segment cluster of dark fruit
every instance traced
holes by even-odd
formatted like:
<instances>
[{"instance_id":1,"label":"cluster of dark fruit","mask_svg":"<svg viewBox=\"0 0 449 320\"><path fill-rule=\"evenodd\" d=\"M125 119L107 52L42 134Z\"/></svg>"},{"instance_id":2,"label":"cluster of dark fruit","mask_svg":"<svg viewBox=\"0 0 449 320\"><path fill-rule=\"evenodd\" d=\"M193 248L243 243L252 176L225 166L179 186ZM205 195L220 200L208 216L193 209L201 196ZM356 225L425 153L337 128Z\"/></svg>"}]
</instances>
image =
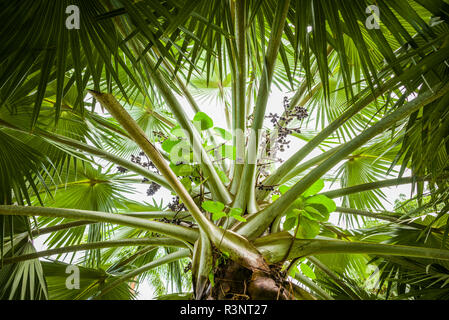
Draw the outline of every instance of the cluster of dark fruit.
<instances>
[{"instance_id":1,"label":"cluster of dark fruit","mask_svg":"<svg viewBox=\"0 0 449 320\"><path fill-rule=\"evenodd\" d=\"M136 157L133 153L131 156L131 162L132 162L141 166L148 169L152 169L153 172L158 173L160 173L159 172L153 162L151 161L146 157L147 161L149 162L143 162L141 158L145 156L145 152L140 152ZM161 187L160 185L154 182L152 182L147 190L147 195L149 196L153 196ZM129 170L121 166L117 167L118 172L123 173L125 173ZM148 179L144 177L141 182L144 183L149 182L149 179Z\"/></svg>"},{"instance_id":2,"label":"cluster of dark fruit","mask_svg":"<svg viewBox=\"0 0 449 320\"><path fill-rule=\"evenodd\" d=\"M298 128L291 129L284 127L279 127L278 130L278 137L277 141L276 141L280 151L283 152L285 151L285 148L290 148L290 141L287 137L294 132L299 133L297 134L301 133L301 130Z\"/></svg>"},{"instance_id":3,"label":"cluster of dark fruit","mask_svg":"<svg viewBox=\"0 0 449 320\"><path fill-rule=\"evenodd\" d=\"M195 225L194 223L189 221L185 221L181 219L170 219L172 220L165 218L161 218L163 219L158 219L157 221L165 223L168 223L182 226L190 228L194 227Z\"/></svg>"},{"instance_id":4,"label":"cluster of dark fruit","mask_svg":"<svg viewBox=\"0 0 449 320\"><path fill-rule=\"evenodd\" d=\"M139 152L139 156L135 156L133 153L131 156L131 162L141 165L142 165L141 161L141 157L142 151L140 154Z\"/></svg>"},{"instance_id":5,"label":"cluster of dark fruit","mask_svg":"<svg viewBox=\"0 0 449 320\"><path fill-rule=\"evenodd\" d=\"M307 118L309 115L307 111L304 107L297 106L296 105L290 113L291 114L295 116L298 120L301 120Z\"/></svg>"},{"instance_id":6,"label":"cluster of dark fruit","mask_svg":"<svg viewBox=\"0 0 449 320\"><path fill-rule=\"evenodd\" d=\"M292 110L289 103L289 99L286 97L284 97L284 102L285 116L280 118L280 120L285 122L285 126L286 125L292 120L295 118L298 120L306 119L305 118L309 116L308 115L307 110L304 108L300 106L295 106Z\"/></svg>"},{"instance_id":7,"label":"cluster of dark fruit","mask_svg":"<svg viewBox=\"0 0 449 320\"><path fill-rule=\"evenodd\" d=\"M273 191L275 190L275 186L267 186L260 184L255 187L259 190Z\"/></svg>"},{"instance_id":8,"label":"cluster of dark fruit","mask_svg":"<svg viewBox=\"0 0 449 320\"><path fill-rule=\"evenodd\" d=\"M147 196L153 196L161 187L160 185L154 182L151 182L151 183L148 189L147 190Z\"/></svg>"},{"instance_id":9,"label":"cluster of dark fruit","mask_svg":"<svg viewBox=\"0 0 449 320\"><path fill-rule=\"evenodd\" d=\"M159 131L153 131L153 135L161 140L162 140L162 141L167 139L167 136L161 132Z\"/></svg>"},{"instance_id":10,"label":"cluster of dark fruit","mask_svg":"<svg viewBox=\"0 0 449 320\"><path fill-rule=\"evenodd\" d=\"M145 156L145 153L144 152L140 152L138 156L135 156L133 153L131 156L131 162L132 162L141 166L145 168L152 169L155 173L159 173L158 170L152 161L150 161L147 157L148 162L143 162L141 158Z\"/></svg>"},{"instance_id":11,"label":"cluster of dark fruit","mask_svg":"<svg viewBox=\"0 0 449 320\"><path fill-rule=\"evenodd\" d=\"M184 271L184 273L186 273L192 269L192 263L190 262L185 266Z\"/></svg>"},{"instance_id":12,"label":"cluster of dark fruit","mask_svg":"<svg viewBox=\"0 0 449 320\"><path fill-rule=\"evenodd\" d=\"M272 123L274 127L278 126L279 119L279 115L276 113L272 113L270 112L268 116L265 117L267 118L271 118L270 122Z\"/></svg>"},{"instance_id":13,"label":"cluster of dark fruit","mask_svg":"<svg viewBox=\"0 0 449 320\"><path fill-rule=\"evenodd\" d=\"M297 106L291 109L288 98L284 96L284 115L280 116L276 113L271 113L265 118L269 118L274 127L277 131L278 135L275 149L284 152L286 148L289 148L290 141L286 138L291 134L295 132L297 133L301 133L300 128L288 128L288 124L294 119L301 120L309 116L308 115L307 111L304 107ZM270 152L268 155L270 156Z\"/></svg>"},{"instance_id":14,"label":"cluster of dark fruit","mask_svg":"<svg viewBox=\"0 0 449 320\"><path fill-rule=\"evenodd\" d=\"M121 166L118 166L117 169L118 172L121 173L125 173L129 170Z\"/></svg>"},{"instance_id":15,"label":"cluster of dark fruit","mask_svg":"<svg viewBox=\"0 0 449 320\"><path fill-rule=\"evenodd\" d=\"M174 212L178 212L186 209L184 205L178 201L180 200L178 196L177 196L172 199L172 202L169 203L168 206L169 209Z\"/></svg>"}]
</instances>

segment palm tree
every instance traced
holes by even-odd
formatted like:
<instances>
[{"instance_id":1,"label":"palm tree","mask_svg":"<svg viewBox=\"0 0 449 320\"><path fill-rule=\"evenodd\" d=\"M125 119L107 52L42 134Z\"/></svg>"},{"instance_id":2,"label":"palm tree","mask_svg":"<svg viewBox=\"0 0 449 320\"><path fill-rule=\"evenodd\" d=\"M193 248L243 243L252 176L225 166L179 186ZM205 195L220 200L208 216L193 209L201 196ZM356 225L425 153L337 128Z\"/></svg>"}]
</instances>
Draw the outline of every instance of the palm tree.
<instances>
[{"instance_id":1,"label":"palm tree","mask_svg":"<svg viewBox=\"0 0 449 320\"><path fill-rule=\"evenodd\" d=\"M160 299L438 299L449 298L448 186L449 120L449 4L442 0L377 0L374 7L368 0L213 0L103 0L91 2L79 0L37 0L3 3L0 11L2 47L0 51L0 298L5 299L132 299L141 283L150 279ZM411 183L416 192L393 212L385 211L382 188ZM132 200L136 185L147 185L150 202ZM275 107L267 105L275 86L287 97ZM173 198L170 203L153 199L157 191ZM35 240L44 237L47 250L37 251ZM211 112L204 112L213 99L218 106ZM223 118L228 127L213 126ZM287 158L282 153L292 144L291 153ZM339 212L340 224L329 218Z\"/></svg>"}]
</instances>

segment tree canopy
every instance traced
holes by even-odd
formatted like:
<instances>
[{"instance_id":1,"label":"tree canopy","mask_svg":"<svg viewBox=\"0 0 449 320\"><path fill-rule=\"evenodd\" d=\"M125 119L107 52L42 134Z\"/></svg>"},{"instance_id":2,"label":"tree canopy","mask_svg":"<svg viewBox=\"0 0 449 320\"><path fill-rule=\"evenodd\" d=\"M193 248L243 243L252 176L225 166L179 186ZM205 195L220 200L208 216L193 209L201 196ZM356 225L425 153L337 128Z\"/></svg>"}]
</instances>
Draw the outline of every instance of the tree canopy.
<instances>
[{"instance_id":1,"label":"tree canopy","mask_svg":"<svg viewBox=\"0 0 449 320\"><path fill-rule=\"evenodd\" d=\"M319 0L98 0L2 1L0 12L2 46L0 56L0 299L134 299L143 283L151 283L156 299L356 299L449 299L449 277L449 3L445 0ZM385 188L410 184L414 192L400 199L393 210L387 211ZM282 94L282 101L270 106L274 91Z\"/></svg>"}]
</instances>

